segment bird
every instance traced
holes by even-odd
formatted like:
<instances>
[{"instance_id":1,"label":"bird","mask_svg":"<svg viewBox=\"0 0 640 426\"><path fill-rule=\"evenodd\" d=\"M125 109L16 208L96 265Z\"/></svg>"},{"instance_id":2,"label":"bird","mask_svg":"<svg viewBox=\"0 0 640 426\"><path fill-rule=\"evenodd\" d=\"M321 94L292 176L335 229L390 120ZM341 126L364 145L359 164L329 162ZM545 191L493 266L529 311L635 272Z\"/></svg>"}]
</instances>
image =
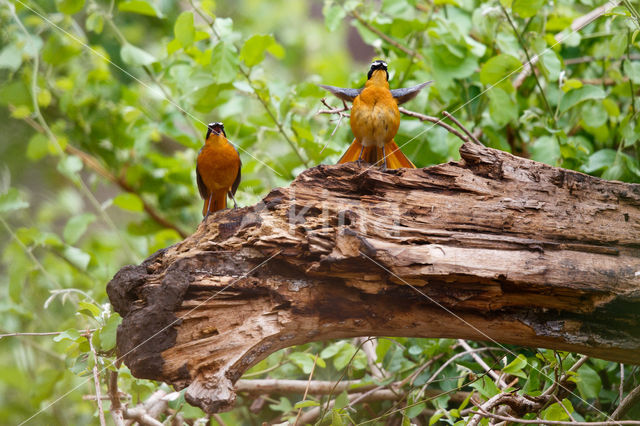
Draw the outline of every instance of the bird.
<instances>
[{"instance_id":1,"label":"bird","mask_svg":"<svg viewBox=\"0 0 640 426\"><path fill-rule=\"evenodd\" d=\"M227 195L234 201L234 208L237 208L237 203L234 197L241 179L241 162L238 152L227 139L223 123L218 122L208 124L205 140L205 144L200 150L197 157L196 168L197 185L201 196L204 201L202 213L205 218L211 213L227 208Z\"/></svg>"},{"instance_id":2,"label":"bird","mask_svg":"<svg viewBox=\"0 0 640 426\"><path fill-rule=\"evenodd\" d=\"M365 87L360 89L344 88L326 85L318 85L344 101L353 102L350 117L350 125L355 138L343 156L339 159L338 164L354 161L364 161L374 164L382 164L382 168L415 168L415 166L400 150L394 139L400 125L400 114L398 105L413 99L425 87L433 82L429 81L412 87L390 90L388 81L389 77L387 62L381 60L374 60L368 72Z\"/></svg>"}]
</instances>

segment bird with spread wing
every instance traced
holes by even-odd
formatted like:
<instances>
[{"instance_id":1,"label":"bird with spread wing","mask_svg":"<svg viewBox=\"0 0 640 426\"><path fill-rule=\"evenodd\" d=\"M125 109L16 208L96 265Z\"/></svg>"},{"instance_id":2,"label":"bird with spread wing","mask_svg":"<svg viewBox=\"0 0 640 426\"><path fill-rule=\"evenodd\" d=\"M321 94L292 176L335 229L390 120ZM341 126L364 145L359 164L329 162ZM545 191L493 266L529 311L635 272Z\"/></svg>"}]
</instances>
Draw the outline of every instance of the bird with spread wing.
<instances>
[{"instance_id":1,"label":"bird with spread wing","mask_svg":"<svg viewBox=\"0 0 640 426\"><path fill-rule=\"evenodd\" d=\"M390 90L388 81L389 77L387 63L381 60L376 60L371 65L365 87L360 89L343 88L326 85L319 85L342 100L353 102L350 117L350 124L354 136L354 140L337 164L355 161L363 161L388 168L415 168L414 164L403 154L394 139L400 125L400 114L398 105L413 99L426 86L433 81L426 82L409 88L403 88Z\"/></svg>"}]
</instances>

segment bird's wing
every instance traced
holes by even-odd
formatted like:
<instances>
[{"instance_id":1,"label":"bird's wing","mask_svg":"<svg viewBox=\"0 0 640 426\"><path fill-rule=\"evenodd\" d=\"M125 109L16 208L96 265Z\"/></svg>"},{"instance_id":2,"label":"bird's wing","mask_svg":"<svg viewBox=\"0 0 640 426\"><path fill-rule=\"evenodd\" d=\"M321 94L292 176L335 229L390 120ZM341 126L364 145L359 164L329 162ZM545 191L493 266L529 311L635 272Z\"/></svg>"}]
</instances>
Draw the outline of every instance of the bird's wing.
<instances>
[{"instance_id":1,"label":"bird's wing","mask_svg":"<svg viewBox=\"0 0 640 426\"><path fill-rule=\"evenodd\" d=\"M201 175L199 172L198 168L196 166L197 184L198 188L201 198L205 200L207 199L209 195L208 190L202 179Z\"/></svg>"},{"instance_id":2,"label":"bird's wing","mask_svg":"<svg viewBox=\"0 0 640 426\"><path fill-rule=\"evenodd\" d=\"M235 195L236 192L241 180L241 171L242 163L240 159L239 158L239 163L238 172L236 178L233 183L231 189L231 194L234 195Z\"/></svg>"},{"instance_id":3,"label":"bird's wing","mask_svg":"<svg viewBox=\"0 0 640 426\"><path fill-rule=\"evenodd\" d=\"M321 83L320 87L330 92L340 99L351 102L359 95L362 89L357 89L334 87L336 86L322 85Z\"/></svg>"},{"instance_id":4,"label":"bird's wing","mask_svg":"<svg viewBox=\"0 0 640 426\"><path fill-rule=\"evenodd\" d=\"M412 87L395 89L391 90L392 96L396 99L398 104L402 104L412 99L417 96L421 89L428 85L434 81L429 81Z\"/></svg>"}]
</instances>

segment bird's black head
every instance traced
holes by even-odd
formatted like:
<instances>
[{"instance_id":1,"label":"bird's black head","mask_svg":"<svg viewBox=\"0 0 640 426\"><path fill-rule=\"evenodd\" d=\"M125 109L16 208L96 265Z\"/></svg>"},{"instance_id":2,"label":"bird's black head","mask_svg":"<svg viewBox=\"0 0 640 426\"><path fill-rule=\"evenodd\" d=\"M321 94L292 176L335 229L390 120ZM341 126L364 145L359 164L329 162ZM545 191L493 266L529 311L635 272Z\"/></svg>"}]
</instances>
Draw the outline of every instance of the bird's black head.
<instances>
[{"instance_id":1,"label":"bird's black head","mask_svg":"<svg viewBox=\"0 0 640 426\"><path fill-rule=\"evenodd\" d=\"M384 70L386 74L386 78L388 82L389 76L387 69L387 63L384 61L380 60L376 60L372 62L370 69L368 73L368 78L369 80L372 76L372 75L375 70Z\"/></svg>"},{"instance_id":2,"label":"bird's black head","mask_svg":"<svg viewBox=\"0 0 640 426\"><path fill-rule=\"evenodd\" d=\"M225 134L224 126L222 122L216 122L208 124L207 134L205 139L208 139L210 135L212 132L217 135L223 134L226 138L226 132Z\"/></svg>"}]
</instances>

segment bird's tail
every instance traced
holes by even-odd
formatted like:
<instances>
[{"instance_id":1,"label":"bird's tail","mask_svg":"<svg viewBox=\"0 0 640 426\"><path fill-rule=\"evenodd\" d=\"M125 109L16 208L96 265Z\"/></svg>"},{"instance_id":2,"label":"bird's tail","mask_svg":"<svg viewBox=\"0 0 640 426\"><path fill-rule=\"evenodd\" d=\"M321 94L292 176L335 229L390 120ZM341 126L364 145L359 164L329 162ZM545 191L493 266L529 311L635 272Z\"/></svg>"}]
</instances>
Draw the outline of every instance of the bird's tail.
<instances>
[{"instance_id":1,"label":"bird's tail","mask_svg":"<svg viewBox=\"0 0 640 426\"><path fill-rule=\"evenodd\" d=\"M356 161L359 159L365 162L379 166L384 166L383 153L383 149L375 146L367 146L363 148L362 144L356 138L338 162L340 164ZM404 168L417 168L413 164L401 151L397 144L392 140L385 145L384 153L387 157L386 166L391 169Z\"/></svg>"},{"instance_id":2,"label":"bird's tail","mask_svg":"<svg viewBox=\"0 0 640 426\"><path fill-rule=\"evenodd\" d=\"M393 169L402 168L417 168L402 152L394 140L392 140L385 145L385 153L387 157L387 168Z\"/></svg>"},{"instance_id":3,"label":"bird's tail","mask_svg":"<svg viewBox=\"0 0 640 426\"><path fill-rule=\"evenodd\" d=\"M216 211L221 210L226 208L227 198L227 190L222 190L212 191L207 199L205 199L203 209L203 216L207 216L212 213Z\"/></svg>"}]
</instances>

